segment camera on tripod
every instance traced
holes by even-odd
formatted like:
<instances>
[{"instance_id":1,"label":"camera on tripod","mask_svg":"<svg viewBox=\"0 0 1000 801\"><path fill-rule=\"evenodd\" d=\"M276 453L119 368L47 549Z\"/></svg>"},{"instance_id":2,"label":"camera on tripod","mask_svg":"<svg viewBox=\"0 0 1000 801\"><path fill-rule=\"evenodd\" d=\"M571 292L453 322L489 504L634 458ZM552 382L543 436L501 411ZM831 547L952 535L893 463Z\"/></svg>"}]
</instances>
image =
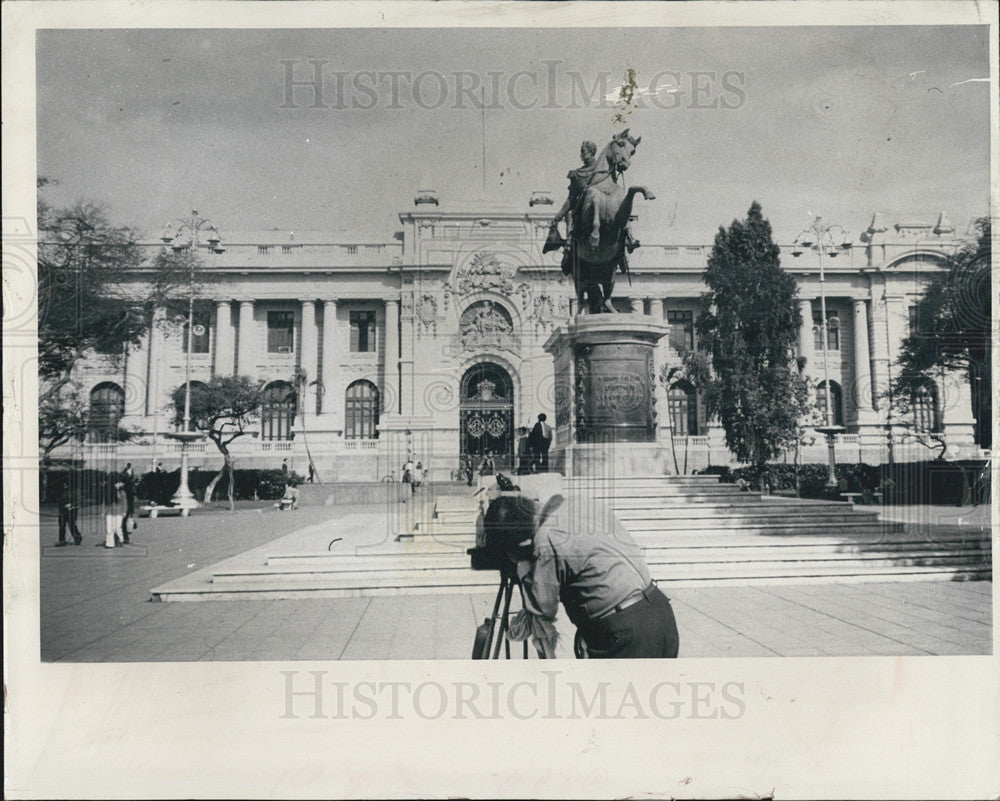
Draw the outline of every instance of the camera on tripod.
<instances>
[{"instance_id":1,"label":"camera on tripod","mask_svg":"<svg viewBox=\"0 0 1000 801\"><path fill-rule=\"evenodd\" d=\"M510 643L505 637L514 586L521 587L515 567L518 561L532 558L535 515L538 507L534 501L519 495L503 495L492 501L483 516L482 525L477 527L476 547L468 549L472 570L483 571L494 570L500 572L500 583L491 617L477 628L473 651L473 659L488 659L493 646L492 658L499 658L501 643L505 643L505 656L510 659ZM525 658L528 652L526 640L524 646Z\"/></svg>"}]
</instances>

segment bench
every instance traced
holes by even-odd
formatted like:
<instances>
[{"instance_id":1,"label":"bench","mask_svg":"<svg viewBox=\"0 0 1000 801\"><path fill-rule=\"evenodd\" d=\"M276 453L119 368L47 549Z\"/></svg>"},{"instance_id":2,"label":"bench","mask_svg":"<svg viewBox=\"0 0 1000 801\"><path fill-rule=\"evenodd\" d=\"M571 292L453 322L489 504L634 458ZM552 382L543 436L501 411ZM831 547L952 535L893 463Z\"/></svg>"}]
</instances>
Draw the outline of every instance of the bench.
<instances>
[{"instance_id":1,"label":"bench","mask_svg":"<svg viewBox=\"0 0 1000 801\"><path fill-rule=\"evenodd\" d=\"M178 506L166 506L155 504L145 504L138 507L139 516L147 516L152 519L156 519L161 515L178 515L184 517L189 516L189 509Z\"/></svg>"},{"instance_id":2,"label":"bench","mask_svg":"<svg viewBox=\"0 0 1000 801\"><path fill-rule=\"evenodd\" d=\"M864 497L869 496L874 500L876 504L881 504L882 498L882 492L874 492L869 493L861 492L842 492L841 495L844 499L856 505L864 505ZM855 500L859 498L863 500Z\"/></svg>"},{"instance_id":3,"label":"bench","mask_svg":"<svg viewBox=\"0 0 1000 801\"><path fill-rule=\"evenodd\" d=\"M273 506L281 511L283 511L290 509L297 509L297 498L283 497Z\"/></svg>"}]
</instances>

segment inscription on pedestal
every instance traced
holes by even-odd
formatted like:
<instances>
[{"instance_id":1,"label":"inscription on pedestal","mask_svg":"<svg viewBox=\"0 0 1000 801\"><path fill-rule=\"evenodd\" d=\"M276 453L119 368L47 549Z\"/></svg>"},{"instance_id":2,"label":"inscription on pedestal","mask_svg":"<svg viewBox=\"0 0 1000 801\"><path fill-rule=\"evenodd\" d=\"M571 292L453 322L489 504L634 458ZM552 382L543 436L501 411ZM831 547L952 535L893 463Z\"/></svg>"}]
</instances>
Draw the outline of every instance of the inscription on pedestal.
<instances>
[{"instance_id":1,"label":"inscription on pedestal","mask_svg":"<svg viewBox=\"0 0 1000 801\"><path fill-rule=\"evenodd\" d=\"M590 440L595 434L611 434L614 441L655 441L655 428L649 367L651 346L645 343L601 343L576 347L576 401L578 441L581 437Z\"/></svg>"}]
</instances>

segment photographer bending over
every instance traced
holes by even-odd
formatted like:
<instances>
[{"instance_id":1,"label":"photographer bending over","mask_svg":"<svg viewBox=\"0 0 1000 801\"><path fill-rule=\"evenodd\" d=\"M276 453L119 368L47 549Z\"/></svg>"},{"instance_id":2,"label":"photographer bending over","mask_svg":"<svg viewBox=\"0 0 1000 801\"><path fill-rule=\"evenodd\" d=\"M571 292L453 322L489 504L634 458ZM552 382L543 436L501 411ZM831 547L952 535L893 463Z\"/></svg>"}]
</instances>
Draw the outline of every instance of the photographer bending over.
<instances>
[{"instance_id":1,"label":"photographer bending over","mask_svg":"<svg viewBox=\"0 0 1000 801\"><path fill-rule=\"evenodd\" d=\"M518 640L552 631L560 600L586 646L586 655L592 658L676 658L679 640L675 619L668 599L652 582L640 548L605 504L579 494L555 495L543 505L523 496L507 496L494 499L483 520L487 544L500 547L514 565L522 587L525 612L511 627L511 637ZM554 642L546 642L544 653L554 654Z\"/></svg>"}]
</instances>

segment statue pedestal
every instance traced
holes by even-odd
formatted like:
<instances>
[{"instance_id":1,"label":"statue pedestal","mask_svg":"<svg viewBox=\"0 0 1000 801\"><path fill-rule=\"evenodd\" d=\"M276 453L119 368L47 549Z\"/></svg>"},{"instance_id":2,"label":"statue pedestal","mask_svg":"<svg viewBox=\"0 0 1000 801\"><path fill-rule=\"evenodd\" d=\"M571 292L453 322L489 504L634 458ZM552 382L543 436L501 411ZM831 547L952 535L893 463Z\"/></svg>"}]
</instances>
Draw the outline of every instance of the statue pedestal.
<instances>
[{"instance_id":1,"label":"statue pedestal","mask_svg":"<svg viewBox=\"0 0 1000 801\"><path fill-rule=\"evenodd\" d=\"M658 444L656 434L655 387L657 367L654 357L655 344L668 332L668 327L644 315L632 314L602 314L598 315L578 315L552 333L543 348L554 357L556 415L554 439L549 455L551 468L567 476L605 477L668 474L669 447Z\"/></svg>"}]
</instances>

